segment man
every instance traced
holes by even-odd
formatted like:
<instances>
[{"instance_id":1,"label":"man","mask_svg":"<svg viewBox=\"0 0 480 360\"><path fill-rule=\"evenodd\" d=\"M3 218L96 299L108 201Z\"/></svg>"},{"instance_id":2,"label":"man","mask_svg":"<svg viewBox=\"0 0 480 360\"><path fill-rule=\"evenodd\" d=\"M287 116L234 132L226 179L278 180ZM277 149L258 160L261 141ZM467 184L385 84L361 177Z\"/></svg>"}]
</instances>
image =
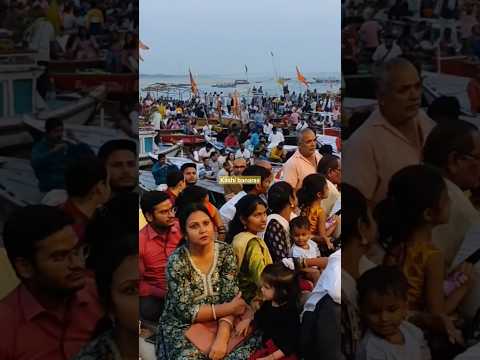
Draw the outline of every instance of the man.
<instances>
[{"instance_id":1,"label":"man","mask_svg":"<svg viewBox=\"0 0 480 360\"><path fill-rule=\"evenodd\" d=\"M396 43L392 34L387 34L385 37L384 42L380 45L376 49L372 56L373 63L379 64L385 62L402 55L402 51L400 47Z\"/></svg>"},{"instance_id":2,"label":"man","mask_svg":"<svg viewBox=\"0 0 480 360\"><path fill-rule=\"evenodd\" d=\"M153 323L157 322L163 310L165 297L167 290L166 269L169 256L174 252L181 240L182 236L179 225L174 216L173 207L168 195L164 192L152 191L143 194L140 204L143 213L148 224L139 232L139 264L140 282L139 286L140 306L140 315L142 319Z\"/></svg>"},{"instance_id":3,"label":"man","mask_svg":"<svg viewBox=\"0 0 480 360\"><path fill-rule=\"evenodd\" d=\"M284 143L282 142L280 142L280 143L272 148L269 156L269 160L273 162L283 162L285 159Z\"/></svg>"},{"instance_id":4,"label":"man","mask_svg":"<svg viewBox=\"0 0 480 360\"><path fill-rule=\"evenodd\" d=\"M51 56L51 50L55 41L55 31L52 24L48 20L46 16L48 9L43 9L37 4L32 11L32 17L37 18L25 32L25 38L28 43L29 48L37 52L36 58L37 58L38 65L45 67L45 71L37 80L37 91L45 100L48 89L49 83L47 71Z\"/></svg>"},{"instance_id":5,"label":"man","mask_svg":"<svg viewBox=\"0 0 480 360\"><path fill-rule=\"evenodd\" d=\"M285 142L285 140L283 134L281 130L279 131L277 127L273 127L272 132L269 136L268 138L268 142L274 146L281 142Z\"/></svg>"},{"instance_id":6,"label":"man","mask_svg":"<svg viewBox=\"0 0 480 360\"><path fill-rule=\"evenodd\" d=\"M225 138L224 143L225 147L228 148L234 148L234 149L239 147L239 143L236 134L235 136L235 131L231 130L228 136Z\"/></svg>"},{"instance_id":7,"label":"man","mask_svg":"<svg viewBox=\"0 0 480 360\"><path fill-rule=\"evenodd\" d=\"M257 195L258 196L266 194L271 183L273 179L272 173L268 170L261 166L257 165L253 165L246 168L242 175L245 176L257 176L261 179L260 183L256 184L243 184L242 187L244 189L235 195L221 207L219 211L223 221L227 230L230 222L234 217L236 212L235 206L240 199L247 194Z\"/></svg>"},{"instance_id":8,"label":"man","mask_svg":"<svg viewBox=\"0 0 480 360\"><path fill-rule=\"evenodd\" d=\"M389 181L393 174L406 166L419 163L424 142L434 125L433 121L426 116L424 112L420 110L422 85L416 68L407 60L400 58L395 58L383 64L378 74L377 87L377 96L379 107L351 136L343 148L344 158L343 181L359 189L366 198L374 205L385 198Z\"/></svg>"},{"instance_id":9,"label":"man","mask_svg":"<svg viewBox=\"0 0 480 360\"><path fill-rule=\"evenodd\" d=\"M245 147L244 143L241 143L240 146L235 155L235 159L242 158L243 158L248 161L250 159L251 155L249 150L245 148Z\"/></svg>"},{"instance_id":10,"label":"man","mask_svg":"<svg viewBox=\"0 0 480 360\"><path fill-rule=\"evenodd\" d=\"M99 302L94 281L86 276L85 261L88 253L85 246L80 245L72 226L72 221L61 209L44 205L30 205L18 209L11 215L4 227L3 238L9 260L21 282L15 289L0 302L0 329L2 336L0 343L0 359L28 359L51 360L69 359L78 353L81 348L89 342L94 334L97 323L104 314Z\"/></svg>"},{"instance_id":11,"label":"man","mask_svg":"<svg viewBox=\"0 0 480 360\"><path fill-rule=\"evenodd\" d=\"M45 136L33 146L32 151L31 164L39 183L39 187L40 191L45 193L54 189L65 189L65 166L66 162L73 159L83 153L94 154L87 145L80 143L69 133L70 140L77 143L74 145L63 140L64 130L63 121L55 118L46 119L45 126Z\"/></svg>"},{"instance_id":12,"label":"man","mask_svg":"<svg viewBox=\"0 0 480 360\"><path fill-rule=\"evenodd\" d=\"M159 154L158 156L158 160L154 165L152 168L152 174L154 177L156 185L166 184L168 174L175 171L178 171L178 169L175 165L168 163L167 163L165 154Z\"/></svg>"},{"instance_id":13,"label":"man","mask_svg":"<svg viewBox=\"0 0 480 360\"><path fill-rule=\"evenodd\" d=\"M203 168L199 173L199 178L202 179L214 180L216 179L216 175L210 165L210 159L206 157L207 158L203 158L202 163L203 161Z\"/></svg>"},{"instance_id":14,"label":"man","mask_svg":"<svg viewBox=\"0 0 480 360\"><path fill-rule=\"evenodd\" d=\"M216 151L214 151L210 153L209 165L213 172L216 178L220 170L221 166L221 164L219 160L219 153Z\"/></svg>"},{"instance_id":15,"label":"man","mask_svg":"<svg viewBox=\"0 0 480 360\"><path fill-rule=\"evenodd\" d=\"M327 216L332 216L331 212L334 206L340 197L340 193L337 187L341 184L341 167L340 160L337 156L333 155L326 155L319 161L316 172L326 177L327 183L329 189L327 198L322 200L321 205L322 209L325 211Z\"/></svg>"},{"instance_id":16,"label":"man","mask_svg":"<svg viewBox=\"0 0 480 360\"><path fill-rule=\"evenodd\" d=\"M174 207L175 203L176 199L181 192L185 189L186 185L185 179L183 173L180 171L176 171L168 173L166 181L167 187L167 188L166 192L169 197Z\"/></svg>"},{"instance_id":17,"label":"man","mask_svg":"<svg viewBox=\"0 0 480 360\"><path fill-rule=\"evenodd\" d=\"M466 234L471 232L477 235L480 227L480 215L464 192L480 187L480 133L475 126L462 120L452 123L444 123L435 127L427 138L423 152L423 158L424 162L437 168L442 172L447 185L448 195L450 199L450 213L448 223L434 228L432 238L436 246L442 250L445 259L446 271L450 270L461 247ZM476 280L467 300L463 304L462 310L470 319L474 316L477 309L480 296L480 269L477 264L476 271Z\"/></svg>"},{"instance_id":18,"label":"man","mask_svg":"<svg viewBox=\"0 0 480 360\"><path fill-rule=\"evenodd\" d=\"M291 115L290 116L290 123L294 128L299 123L300 117L299 113L296 111L292 111Z\"/></svg>"},{"instance_id":19,"label":"man","mask_svg":"<svg viewBox=\"0 0 480 360\"><path fill-rule=\"evenodd\" d=\"M208 143L205 146L200 149L198 154L201 162L204 158L209 158L212 152L215 151L213 148L212 144Z\"/></svg>"},{"instance_id":20,"label":"man","mask_svg":"<svg viewBox=\"0 0 480 360\"><path fill-rule=\"evenodd\" d=\"M233 165L232 176L242 176L243 173L247 166L247 164L246 160L242 158L238 158L233 161ZM235 195L241 191L242 191L242 185L240 184L225 184L224 186L224 190L225 198L227 201L229 200Z\"/></svg>"},{"instance_id":21,"label":"man","mask_svg":"<svg viewBox=\"0 0 480 360\"><path fill-rule=\"evenodd\" d=\"M77 160L68 163L65 174L65 183L68 196L68 200L61 206L67 215L73 219L74 223L72 226L76 233L80 241L84 241L84 234L86 226L94 215L97 209L104 204L110 199L111 193L108 175L104 165L96 156L85 156Z\"/></svg>"},{"instance_id":22,"label":"man","mask_svg":"<svg viewBox=\"0 0 480 360\"><path fill-rule=\"evenodd\" d=\"M197 168L195 163L186 163L181 166L180 172L181 170L185 178L186 186L195 185L198 179L197 174Z\"/></svg>"},{"instance_id":23,"label":"man","mask_svg":"<svg viewBox=\"0 0 480 360\"><path fill-rule=\"evenodd\" d=\"M302 186L303 180L305 177L316 172L317 166L322 156L316 151L316 135L312 129L308 128L301 131L298 136L298 148L292 156L287 161L283 166L283 179L287 182L297 191Z\"/></svg>"},{"instance_id":24,"label":"man","mask_svg":"<svg viewBox=\"0 0 480 360\"><path fill-rule=\"evenodd\" d=\"M98 156L104 163L110 178L110 185L113 197L120 193L135 191L137 189L138 179L137 145L134 141L126 139L120 139L116 140L111 140L102 145L98 152Z\"/></svg>"}]
</instances>

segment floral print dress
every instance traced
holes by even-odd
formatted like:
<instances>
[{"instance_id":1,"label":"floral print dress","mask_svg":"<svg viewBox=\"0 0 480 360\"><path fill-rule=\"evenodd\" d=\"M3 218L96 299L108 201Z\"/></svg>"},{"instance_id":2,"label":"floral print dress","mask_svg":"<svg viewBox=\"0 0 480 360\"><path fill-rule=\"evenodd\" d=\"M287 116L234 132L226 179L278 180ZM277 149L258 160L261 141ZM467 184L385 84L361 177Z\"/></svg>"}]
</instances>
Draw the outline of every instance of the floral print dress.
<instances>
[{"instance_id":1,"label":"floral print dress","mask_svg":"<svg viewBox=\"0 0 480 360\"><path fill-rule=\"evenodd\" d=\"M237 276L236 259L231 245L215 241L215 245L213 266L207 276L196 268L191 259L187 246L181 246L170 256L167 268L167 274L168 290L165 308L160 320L156 349L157 359L174 360L208 360L207 356L203 355L183 334L193 322L202 304L221 304L231 301L239 291ZM233 360L248 359L249 355L261 344L259 336L253 336L228 355L224 360Z\"/></svg>"}]
</instances>

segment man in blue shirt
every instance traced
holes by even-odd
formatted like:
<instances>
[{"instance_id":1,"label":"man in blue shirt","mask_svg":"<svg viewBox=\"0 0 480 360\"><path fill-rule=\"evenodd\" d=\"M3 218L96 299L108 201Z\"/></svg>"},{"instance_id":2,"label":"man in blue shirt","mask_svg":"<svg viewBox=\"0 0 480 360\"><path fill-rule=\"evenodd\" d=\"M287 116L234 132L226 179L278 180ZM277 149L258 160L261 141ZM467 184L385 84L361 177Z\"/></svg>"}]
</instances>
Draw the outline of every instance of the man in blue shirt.
<instances>
[{"instance_id":1,"label":"man in blue shirt","mask_svg":"<svg viewBox=\"0 0 480 360\"><path fill-rule=\"evenodd\" d=\"M158 160L152 168L152 174L154 177L156 185L166 184L167 177L168 173L175 171L179 171L179 170L175 165L167 163L165 154L159 154L158 156Z\"/></svg>"},{"instance_id":2,"label":"man in blue shirt","mask_svg":"<svg viewBox=\"0 0 480 360\"><path fill-rule=\"evenodd\" d=\"M72 134L68 134L69 139L74 143L67 142L63 140L64 128L62 119L52 118L46 120L45 125L45 136L38 142L32 148L31 164L39 183L39 190L44 193L54 189L65 189L65 183L64 174L67 162L81 155L94 154L88 145L80 143Z\"/></svg>"}]
</instances>

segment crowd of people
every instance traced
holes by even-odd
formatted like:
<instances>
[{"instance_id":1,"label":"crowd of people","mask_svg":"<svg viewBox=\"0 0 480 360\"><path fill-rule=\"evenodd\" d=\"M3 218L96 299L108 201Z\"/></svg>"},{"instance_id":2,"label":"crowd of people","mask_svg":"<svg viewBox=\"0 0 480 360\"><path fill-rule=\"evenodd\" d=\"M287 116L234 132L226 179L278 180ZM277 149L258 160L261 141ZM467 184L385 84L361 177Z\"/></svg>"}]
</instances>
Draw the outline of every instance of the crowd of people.
<instances>
[{"instance_id":1,"label":"crowd of people","mask_svg":"<svg viewBox=\"0 0 480 360\"><path fill-rule=\"evenodd\" d=\"M138 73L139 52L138 29L138 1L107 0L103 1L82 1L78 0L66 1L46 0L42 1L34 0L13 0L1 2L0 7L0 28L12 32L11 39L16 46L37 51L37 62L48 70L50 61L57 60L95 61L99 63L92 66L96 70L113 73ZM47 71L37 80L37 89L40 95L45 98L52 86L49 81Z\"/></svg>"},{"instance_id":2,"label":"crowd of people","mask_svg":"<svg viewBox=\"0 0 480 360\"><path fill-rule=\"evenodd\" d=\"M199 186L195 163L187 163L166 175L168 190L144 192L141 197L140 264L140 317L144 325L156 331L156 357L163 359L300 359L337 358L340 354L339 333L340 317L340 192L339 185L341 174L340 159L333 155L320 155L316 149L315 133L307 127L298 134L298 149L284 166L284 180L274 182L271 162L259 159L253 164L241 156L232 159L236 176L258 177L260 181L254 184L226 184L227 202L218 209L210 202L207 189Z\"/></svg>"},{"instance_id":3,"label":"crowd of people","mask_svg":"<svg viewBox=\"0 0 480 360\"><path fill-rule=\"evenodd\" d=\"M408 356L417 359L451 359L479 342L478 323L480 288L480 274L476 257L475 232L480 224L479 213L470 200L470 192L479 186L480 177L478 157L479 129L470 122L452 118L437 124L420 108L422 89L418 70L412 63L400 56L384 63L376 80L378 107L349 137L343 144L343 161L342 198L346 205L342 219L342 351L346 359L401 358Z\"/></svg>"}]
</instances>

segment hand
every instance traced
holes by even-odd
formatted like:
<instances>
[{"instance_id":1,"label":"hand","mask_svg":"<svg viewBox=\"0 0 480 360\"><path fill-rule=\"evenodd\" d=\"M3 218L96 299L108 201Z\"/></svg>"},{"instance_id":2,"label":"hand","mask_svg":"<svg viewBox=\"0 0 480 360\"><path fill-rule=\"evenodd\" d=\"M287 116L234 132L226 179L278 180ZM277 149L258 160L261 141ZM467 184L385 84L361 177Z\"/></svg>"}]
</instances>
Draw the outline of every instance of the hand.
<instances>
[{"instance_id":1,"label":"hand","mask_svg":"<svg viewBox=\"0 0 480 360\"><path fill-rule=\"evenodd\" d=\"M208 357L212 360L220 360L224 358L227 354L227 348L228 338L227 341L226 341L216 338L210 350Z\"/></svg>"},{"instance_id":2,"label":"hand","mask_svg":"<svg viewBox=\"0 0 480 360\"><path fill-rule=\"evenodd\" d=\"M334 250L334 246L329 238L328 237L325 241L327 246L329 250Z\"/></svg>"},{"instance_id":3,"label":"hand","mask_svg":"<svg viewBox=\"0 0 480 360\"><path fill-rule=\"evenodd\" d=\"M233 315L237 316L243 314L245 310L247 305L245 301L243 300L241 291L229 302L229 303L231 307L231 314L229 315Z\"/></svg>"},{"instance_id":4,"label":"hand","mask_svg":"<svg viewBox=\"0 0 480 360\"><path fill-rule=\"evenodd\" d=\"M450 342L453 344L458 344L463 345L464 341L463 336L461 331L455 327L453 320L451 317L445 315L441 316L441 317L444 328L444 330L448 337Z\"/></svg>"},{"instance_id":5,"label":"hand","mask_svg":"<svg viewBox=\"0 0 480 360\"><path fill-rule=\"evenodd\" d=\"M235 329L235 332L237 336L240 336L245 337L247 334L250 327L251 319L246 319L238 323Z\"/></svg>"}]
</instances>

